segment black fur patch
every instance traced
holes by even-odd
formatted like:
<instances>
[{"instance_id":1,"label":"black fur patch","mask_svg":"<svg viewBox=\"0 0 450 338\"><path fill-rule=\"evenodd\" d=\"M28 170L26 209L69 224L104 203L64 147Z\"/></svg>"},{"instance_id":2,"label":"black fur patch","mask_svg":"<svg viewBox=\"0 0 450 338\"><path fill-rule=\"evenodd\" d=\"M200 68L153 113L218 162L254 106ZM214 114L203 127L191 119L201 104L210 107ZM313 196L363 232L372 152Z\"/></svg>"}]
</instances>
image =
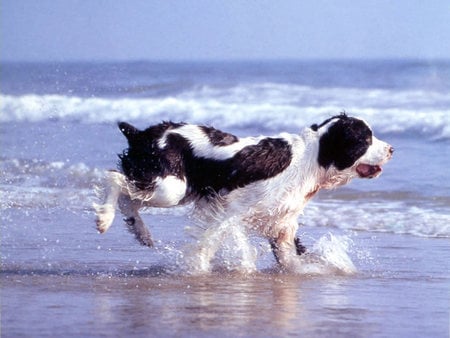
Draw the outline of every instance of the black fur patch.
<instances>
[{"instance_id":1,"label":"black fur patch","mask_svg":"<svg viewBox=\"0 0 450 338\"><path fill-rule=\"evenodd\" d=\"M166 130L179 127L183 125L166 122L142 131L128 133L124 133L129 142L129 148L119 155L123 172L140 189L152 189L156 177L164 177L168 175L174 175L180 178L186 178L190 192L199 196L204 196L227 192L259 180L265 179L275 176L287 168L291 161L292 155L291 147L285 140L277 138L265 138L255 145L244 147L231 158L223 160L217 160L195 156L189 141L179 134L173 133L167 135L164 149L159 148L158 141ZM208 127L201 127L216 146L223 146L234 143L238 140L236 136ZM134 130L127 127L126 130Z\"/></svg>"},{"instance_id":2,"label":"black fur patch","mask_svg":"<svg viewBox=\"0 0 450 338\"><path fill-rule=\"evenodd\" d=\"M275 176L281 172L290 164L292 157L290 145L285 141L281 139L268 138L260 141L258 144L245 147L237 153L232 158L224 160L217 160L194 157L190 151L190 156L186 156L186 164L185 169L189 185L202 196L232 190L249 184L256 181L269 178Z\"/></svg>"},{"instance_id":3,"label":"black fur patch","mask_svg":"<svg viewBox=\"0 0 450 338\"><path fill-rule=\"evenodd\" d=\"M320 137L318 161L323 168L328 168L333 164L338 170L342 170L351 167L359 158L365 154L372 141L372 132L364 121L344 115L341 115L328 120L337 119L328 129L326 133Z\"/></svg>"},{"instance_id":4,"label":"black fur patch","mask_svg":"<svg viewBox=\"0 0 450 338\"><path fill-rule=\"evenodd\" d=\"M208 137L211 143L215 146L225 146L233 144L233 143L238 142L239 138L234 135L227 133L223 132L212 127L202 126L200 126L200 128Z\"/></svg>"},{"instance_id":5,"label":"black fur patch","mask_svg":"<svg viewBox=\"0 0 450 338\"><path fill-rule=\"evenodd\" d=\"M152 189L154 186L154 181L156 177L164 177L170 174L180 178L183 177L183 169L179 162L181 159L171 156L160 149L157 143L165 131L169 129L177 128L183 125L178 123L166 122L151 127L141 132L127 123L121 122L118 126L127 138L129 144L129 148L119 155L120 161L119 165L126 176L140 189Z\"/></svg>"},{"instance_id":6,"label":"black fur patch","mask_svg":"<svg viewBox=\"0 0 450 338\"><path fill-rule=\"evenodd\" d=\"M294 242L296 249L296 251L297 255L301 255L307 251L306 247L301 243L300 238L296 237L295 239L294 237Z\"/></svg>"}]
</instances>

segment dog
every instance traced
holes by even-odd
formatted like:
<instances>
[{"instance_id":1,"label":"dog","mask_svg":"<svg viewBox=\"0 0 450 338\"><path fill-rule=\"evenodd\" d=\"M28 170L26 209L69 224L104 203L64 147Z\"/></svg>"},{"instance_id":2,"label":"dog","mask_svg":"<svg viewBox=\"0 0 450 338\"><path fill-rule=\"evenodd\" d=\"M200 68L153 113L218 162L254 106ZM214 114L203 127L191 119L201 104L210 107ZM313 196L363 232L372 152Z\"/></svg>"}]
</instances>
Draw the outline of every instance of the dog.
<instances>
[{"instance_id":1,"label":"dog","mask_svg":"<svg viewBox=\"0 0 450 338\"><path fill-rule=\"evenodd\" d=\"M331 189L345 184L354 178L375 178L381 174L383 165L391 159L394 151L392 146L376 138L368 124L363 120L342 113L326 120L320 124L314 124L297 134L282 133L271 137L264 136L240 138L209 126L169 122L163 122L141 131L124 121L117 125L128 141L129 147L120 154L119 171L108 171L107 176L106 196L103 204L95 205L97 230L102 234L112 225L117 205L124 217L124 222L142 245L153 246L152 236L139 214L139 209L143 207L166 208L189 203L203 215L210 215L207 223L230 218L244 225L248 229L268 239L276 261L283 268L290 269L306 250L297 237L298 219L308 201L321 189ZM209 262L214 255L214 250L206 250L203 259Z\"/></svg>"}]
</instances>

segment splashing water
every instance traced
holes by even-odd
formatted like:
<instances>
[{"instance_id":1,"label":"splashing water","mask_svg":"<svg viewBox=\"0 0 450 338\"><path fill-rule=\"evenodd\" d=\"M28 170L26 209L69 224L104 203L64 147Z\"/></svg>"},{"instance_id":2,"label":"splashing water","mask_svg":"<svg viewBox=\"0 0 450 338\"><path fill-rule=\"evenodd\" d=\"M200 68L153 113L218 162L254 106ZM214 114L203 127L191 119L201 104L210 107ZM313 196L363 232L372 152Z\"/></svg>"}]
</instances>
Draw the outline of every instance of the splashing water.
<instances>
[{"instance_id":1,"label":"splashing water","mask_svg":"<svg viewBox=\"0 0 450 338\"><path fill-rule=\"evenodd\" d=\"M199 227L187 229L196 240L194 244L188 245L186 249L184 262L186 271L190 274L196 274L207 273L213 271L236 271L244 273L250 273L256 271L257 250L250 242L243 226L233 216L209 227L203 231Z\"/></svg>"},{"instance_id":2,"label":"splashing water","mask_svg":"<svg viewBox=\"0 0 450 338\"><path fill-rule=\"evenodd\" d=\"M350 274L356 272L357 270L349 255L350 248L353 243L351 239L347 236L336 236L329 232L328 234L321 237L313 246L311 253L311 255L316 256L317 262L310 262L303 267L305 269L318 269L318 273L322 272L326 273L329 271L334 271L338 273Z\"/></svg>"},{"instance_id":3,"label":"splashing water","mask_svg":"<svg viewBox=\"0 0 450 338\"><path fill-rule=\"evenodd\" d=\"M208 274L214 272L234 272L246 274L254 273L260 270L262 266L264 271L291 273L301 275L319 275L348 274L356 273L357 269L349 256L353 242L347 235L336 236L330 233L322 236L315 242L307 253L296 257L295 263L286 270L281 270L276 267L272 252L268 243L263 239L256 239L248 234L244 226L237 222L233 217L206 229L201 229L197 227L187 228L188 233L194 238L194 243L188 244L182 248L166 247L160 252L170 267L170 273L178 274L197 275ZM259 259L263 261L261 265L257 263Z\"/></svg>"}]
</instances>

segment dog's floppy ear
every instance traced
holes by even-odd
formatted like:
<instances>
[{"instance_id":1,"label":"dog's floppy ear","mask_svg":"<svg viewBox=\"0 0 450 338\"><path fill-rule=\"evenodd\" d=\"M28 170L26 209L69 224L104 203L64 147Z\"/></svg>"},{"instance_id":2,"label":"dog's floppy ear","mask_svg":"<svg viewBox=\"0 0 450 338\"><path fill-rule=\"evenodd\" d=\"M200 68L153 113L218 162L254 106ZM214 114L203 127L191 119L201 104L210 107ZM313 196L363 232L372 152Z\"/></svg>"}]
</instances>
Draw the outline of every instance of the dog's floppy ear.
<instances>
[{"instance_id":1,"label":"dog's floppy ear","mask_svg":"<svg viewBox=\"0 0 450 338\"><path fill-rule=\"evenodd\" d=\"M128 123L124 122L120 122L119 121L118 126L120 130L125 136L128 140L135 138L133 137L139 133L139 130L133 126Z\"/></svg>"}]
</instances>

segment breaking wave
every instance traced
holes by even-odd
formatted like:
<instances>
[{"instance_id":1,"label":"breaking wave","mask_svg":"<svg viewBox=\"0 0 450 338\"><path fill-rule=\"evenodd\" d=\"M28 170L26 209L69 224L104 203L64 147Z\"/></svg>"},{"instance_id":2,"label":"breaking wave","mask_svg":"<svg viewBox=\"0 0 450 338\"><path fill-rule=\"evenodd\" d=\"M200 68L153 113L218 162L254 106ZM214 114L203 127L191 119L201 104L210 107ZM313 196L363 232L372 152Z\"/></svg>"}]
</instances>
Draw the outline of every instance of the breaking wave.
<instances>
[{"instance_id":1,"label":"breaking wave","mask_svg":"<svg viewBox=\"0 0 450 338\"><path fill-rule=\"evenodd\" d=\"M182 120L194 123L207 123L221 126L221 128L242 127L264 130L282 129L295 130L345 110L350 113L368 120L377 133L410 134L422 134L434 139L450 139L450 94L438 91L335 88L314 88L305 86L270 83L256 84L239 85L229 88L222 88L203 86L168 96L147 98L127 98L83 97L56 95L0 95L0 122L27 121L39 121L51 119L59 119L92 123L113 122L119 120L143 120L147 123L170 119L178 121Z\"/></svg>"},{"instance_id":2,"label":"breaking wave","mask_svg":"<svg viewBox=\"0 0 450 338\"><path fill-rule=\"evenodd\" d=\"M340 229L407 234L425 237L450 237L450 218L448 211L450 204L450 199L444 196L438 197L417 196L412 192L406 197L400 192L396 192L391 195L385 193L381 196L374 196L372 192L356 191L344 187L334 192L332 199L318 196L305 207L305 215L300 217L299 221L307 226L335 227ZM63 162L48 162L37 160L11 159L0 158L0 165L0 208L36 208L43 207L47 208L64 206L69 209L91 211L92 202L96 199L94 187L102 182L104 171L81 163L72 164ZM156 214L180 215L180 209L163 209L153 208L144 212Z\"/></svg>"}]
</instances>

